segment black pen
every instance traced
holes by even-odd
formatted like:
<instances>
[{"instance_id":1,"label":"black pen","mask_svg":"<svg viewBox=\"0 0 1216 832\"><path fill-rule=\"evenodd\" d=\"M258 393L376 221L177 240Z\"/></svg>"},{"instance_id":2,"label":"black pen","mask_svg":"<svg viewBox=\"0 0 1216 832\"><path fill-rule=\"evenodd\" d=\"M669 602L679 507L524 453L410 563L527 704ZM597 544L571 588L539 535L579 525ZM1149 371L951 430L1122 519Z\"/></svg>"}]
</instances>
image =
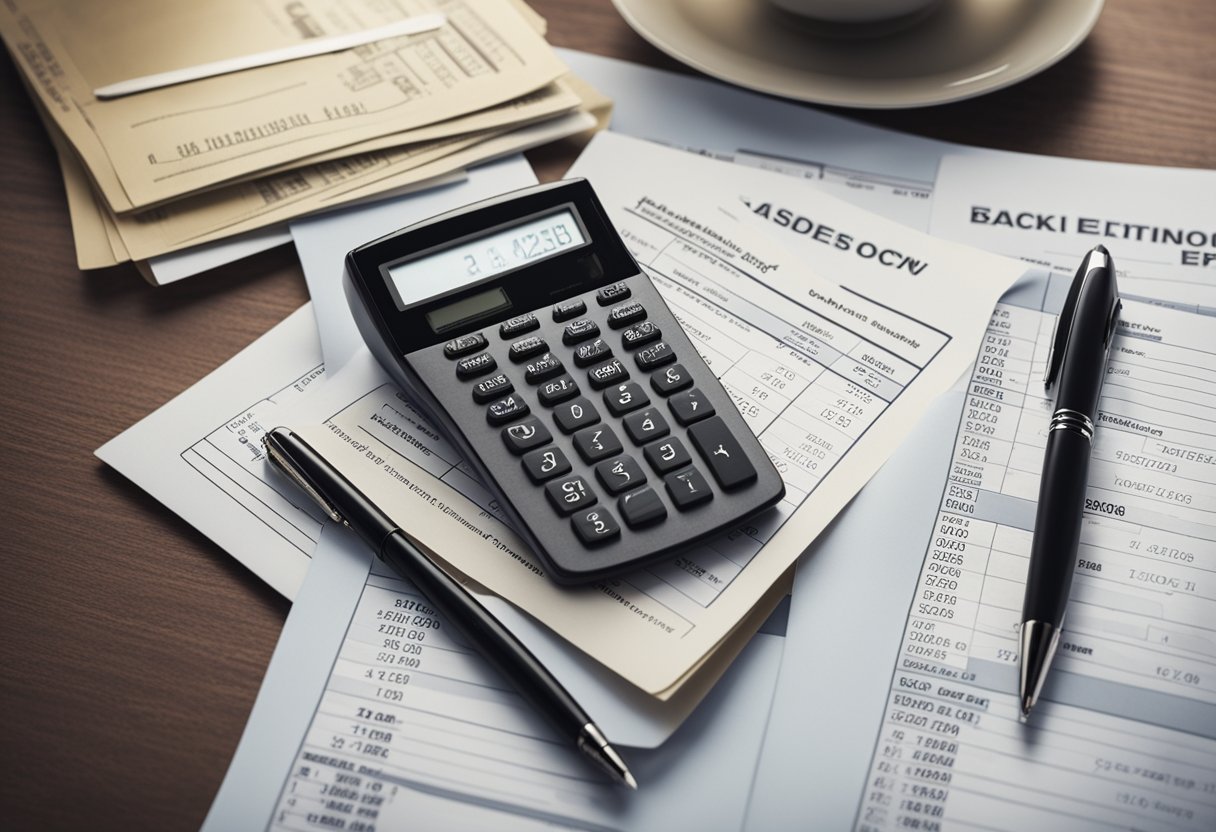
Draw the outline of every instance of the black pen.
<instances>
[{"instance_id":1,"label":"black pen","mask_svg":"<svg viewBox=\"0 0 1216 832\"><path fill-rule=\"evenodd\" d=\"M1073 280L1057 324L1044 381L1047 391L1058 383L1058 392L1048 432L1021 624L1019 697L1022 717L1027 718L1038 698L1057 647L1073 577L1083 514L1094 425L1104 372L1121 304L1116 283L1115 268L1109 252L1099 244L1086 255Z\"/></svg>"},{"instance_id":2,"label":"black pen","mask_svg":"<svg viewBox=\"0 0 1216 832\"><path fill-rule=\"evenodd\" d=\"M306 442L287 429L279 426L265 435L264 443L271 461L314 500L330 518L351 528L393 569L412 582L431 603L480 650L482 655L563 735L616 780L636 790L637 784L620 756L581 707L529 650L493 617L468 592L429 559L406 537L405 533Z\"/></svg>"}]
</instances>

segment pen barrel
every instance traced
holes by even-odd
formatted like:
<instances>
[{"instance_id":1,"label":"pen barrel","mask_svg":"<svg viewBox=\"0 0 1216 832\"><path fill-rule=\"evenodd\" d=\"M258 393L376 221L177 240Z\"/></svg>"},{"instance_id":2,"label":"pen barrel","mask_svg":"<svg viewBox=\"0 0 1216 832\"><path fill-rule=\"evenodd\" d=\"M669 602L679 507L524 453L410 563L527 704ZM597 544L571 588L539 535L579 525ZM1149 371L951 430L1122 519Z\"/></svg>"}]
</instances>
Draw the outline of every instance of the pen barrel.
<instances>
[{"instance_id":1,"label":"pen barrel","mask_svg":"<svg viewBox=\"0 0 1216 832\"><path fill-rule=\"evenodd\" d=\"M1076 566L1078 545L1082 521L1091 449L1090 439L1072 429L1057 429L1049 431L1041 480L1022 617L1023 621L1036 620L1058 625L1062 623Z\"/></svg>"},{"instance_id":2,"label":"pen barrel","mask_svg":"<svg viewBox=\"0 0 1216 832\"><path fill-rule=\"evenodd\" d=\"M379 554L386 563L415 584L419 591L503 677L505 681L527 700L569 741L577 742L583 727L590 719L574 699L549 672L540 661L482 606L468 591L436 565L398 531L386 540Z\"/></svg>"}]
</instances>

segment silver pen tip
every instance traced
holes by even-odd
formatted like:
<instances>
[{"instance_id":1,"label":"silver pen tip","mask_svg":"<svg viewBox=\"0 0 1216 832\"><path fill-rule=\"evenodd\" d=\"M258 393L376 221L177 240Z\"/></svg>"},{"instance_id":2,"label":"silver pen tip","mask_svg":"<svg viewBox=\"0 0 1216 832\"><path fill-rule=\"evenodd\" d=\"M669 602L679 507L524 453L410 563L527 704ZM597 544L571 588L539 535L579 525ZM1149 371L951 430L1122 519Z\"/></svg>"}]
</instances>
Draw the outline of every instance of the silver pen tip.
<instances>
[{"instance_id":1,"label":"silver pen tip","mask_svg":"<svg viewBox=\"0 0 1216 832\"><path fill-rule=\"evenodd\" d=\"M610 745L599 729L594 723L588 722L583 728L578 740L578 747L615 780L635 791L639 786L619 753Z\"/></svg>"},{"instance_id":2,"label":"silver pen tip","mask_svg":"<svg viewBox=\"0 0 1216 832\"><path fill-rule=\"evenodd\" d=\"M1044 621L1029 620L1022 623L1020 635L1020 664L1019 685L1020 719L1025 721L1038 700L1045 679L1057 649L1060 636L1061 628Z\"/></svg>"}]
</instances>

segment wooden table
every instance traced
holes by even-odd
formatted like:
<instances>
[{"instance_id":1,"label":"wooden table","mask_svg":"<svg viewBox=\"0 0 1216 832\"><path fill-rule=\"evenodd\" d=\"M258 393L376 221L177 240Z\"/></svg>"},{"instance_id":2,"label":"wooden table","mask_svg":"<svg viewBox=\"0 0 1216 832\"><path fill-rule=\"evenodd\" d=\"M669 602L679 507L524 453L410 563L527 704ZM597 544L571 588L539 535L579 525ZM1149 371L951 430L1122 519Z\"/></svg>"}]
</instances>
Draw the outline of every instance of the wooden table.
<instances>
[{"instance_id":1,"label":"wooden table","mask_svg":"<svg viewBox=\"0 0 1216 832\"><path fill-rule=\"evenodd\" d=\"M130 265L83 275L76 269L67 208L54 154L8 57L0 61L0 294L0 423L3 573L0 583L2 758L0 824L11 829L192 829L201 823L237 743L289 605L202 535L93 457L94 449L202 377L308 299L294 252L286 247L166 288L151 288ZM848 113L862 120L952 141L1048 154L1150 164L1216 168L1216 5L1206 0L1110 0L1093 34L1073 55L1030 81L979 99L926 110ZM684 71L635 35L604 0L535 0L554 44ZM531 155L543 178L555 178L570 164L575 147L560 145Z\"/></svg>"}]
</instances>

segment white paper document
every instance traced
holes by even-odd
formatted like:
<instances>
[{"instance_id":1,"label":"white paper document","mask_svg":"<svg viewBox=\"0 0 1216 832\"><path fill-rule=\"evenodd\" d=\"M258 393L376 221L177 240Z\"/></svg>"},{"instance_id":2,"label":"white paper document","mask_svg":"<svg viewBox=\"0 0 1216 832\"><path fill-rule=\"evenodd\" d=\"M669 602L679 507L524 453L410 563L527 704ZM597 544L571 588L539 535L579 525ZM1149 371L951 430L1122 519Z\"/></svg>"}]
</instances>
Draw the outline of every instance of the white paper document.
<instances>
[{"instance_id":1,"label":"white paper document","mask_svg":"<svg viewBox=\"0 0 1216 832\"><path fill-rule=\"evenodd\" d=\"M995 310L966 389L941 402L913 439L848 510L799 567L783 667L746 828L777 829L814 814L826 828L891 829L915 828L1207 830L1216 825L1216 596L1208 579L1216 565L1216 337L1210 317L1126 301L1100 400L1086 512L1065 633L1041 699L1028 724L1019 724L1016 690L1017 635L1051 402L1040 385L1055 321L1071 275L1010 295ZM791 764L811 742L834 750L799 772ZM840 602L846 586L866 587L866 608Z\"/></svg>"},{"instance_id":2,"label":"white paper document","mask_svg":"<svg viewBox=\"0 0 1216 832\"><path fill-rule=\"evenodd\" d=\"M990 159L1001 152L971 148L873 126L791 102L781 101L702 77L665 71L566 48L555 51L571 69L613 100L612 131L710 155L714 158L783 173L803 180L832 195L921 231L927 228L938 162L945 152L982 154Z\"/></svg>"},{"instance_id":3,"label":"white paper document","mask_svg":"<svg viewBox=\"0 0 1216 832\"><path fill-rule=\"evenodd\" d=\"M535 713L408 583L389 572L351 532L329 526L317 546L315 562L289 616L240 745L203 828L215 832L237 829L537 829L570 828L604 830L737 829L743 821L750 781L766 722L768 697L778 671L782 638L761 634L754 639L694 715L660 750L623 752L642 788L632 793L610 783Z\"/></svg>"},{"instance_id":4,"label":"white paper document","mask_svg":"<svg viewBox=\"0 0 1216 832\"><path fill-rule=\"evenodd\" d=\"M324 369L310 303L305 305L210 375L97 450L97 456L151 494L289 599L294 598L307 570L324 514L290 484L271 475L261 440L266 431L276 426L285 406L323 378Z\"/></svg>"},{"instance_id":5,"label":"white paper document","mask_svg":"<svg viewBox=\"0 0 1216 832\"><path fill-rule=\"evenodd\" d=\"M325 366L313 311L309 303L202 381L98 449L97 456L142 487L289 599L293 599L306 571L324 515L303 496L270 472L261 443L263 433L277 425L281 406L322 381ZM402 225L534 181L529 165L521 156L471 171L467 180L432 191L342 212L340 216L358 218L363 211L375 216L392 216ZM339 293L322 302L346 302ZM340 265L346 249L333 254Z\"/></svg>"},{"instance_id":6,"label":"white paper document","mask_svg":"<svg viewBox=\"0 0 1216 832\"><path fill-rule=\"evenodd\" d=\"M1161 303L1216 316L1216 171L1154 167L1006 153L997 165L980 156L947 154L942 160L933 201L930 231L934 235L1033 261L1067 273L1073 272L1087 250L1100 243L1108 247L1115 262L1121 296Z\"/></svg>"},{"instance_id":7,"label":"white paper document","mask_svg":"<svg viewBox=\"0 0 1216 832\"><path fill-rule=\"evenodd\" d=\"M1025 268L1016 262L936 241L828 197L789 177L722 163L610 134L599 135L571 173L589 177L626 242L648 271L779 467L787 484L786 502L753 523L674 561L576 591L554 586L498 516L496 507L451 447L422 420L370 358L357 358L288 422L427 549L459 572L517 605L635 685L657 696L669 695L763 598L806 545L883 461L928 402L950 385L971 361L995 299ZM738 199L746 193L792 246L787 254ZM802 233L809 216L833 222ZM787 209L798 216L787 228L781 224Z\"/></svg>"}]
</instances>

